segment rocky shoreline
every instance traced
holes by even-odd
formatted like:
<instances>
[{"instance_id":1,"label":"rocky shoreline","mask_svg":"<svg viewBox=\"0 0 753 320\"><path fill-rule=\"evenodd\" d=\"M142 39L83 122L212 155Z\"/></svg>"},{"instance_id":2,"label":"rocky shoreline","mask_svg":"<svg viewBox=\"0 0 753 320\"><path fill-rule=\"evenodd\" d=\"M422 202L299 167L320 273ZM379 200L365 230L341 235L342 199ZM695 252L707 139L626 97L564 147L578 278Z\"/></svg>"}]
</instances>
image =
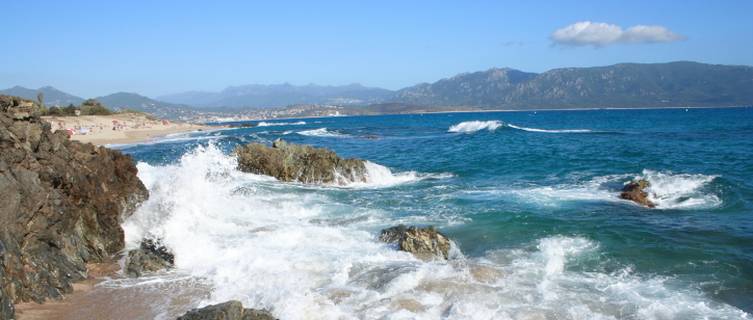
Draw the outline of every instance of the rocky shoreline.
<instances>
[{"instance_id":1,"label":"rocky shoreline","mask_svg":"<svg viewBox=\"0 0 753 320\"><path fill-rule=\"evenodd\" d=\"M38 106L32 101L0 95L0 192L3 196L0 200L0 319L16 319L15 305L21 303L27 308L29 302L39 304L51 299L59 299L73 291L75 282L93 284L94 276L106 269L111 274L121 269L126 276L136 277L173 268L176 256L157 238L143 238L139 247L125 254L123 267L115 263L124 254L124 232L120 224L150 195L137 176L137 169L132 159L118 151L70 140L64 132L52 132L50 125L38 116ZM368 180L365 160L341 158L331 150L277 140L272 145L250 144L236 148L239 170L274 177L281 181L314 184L331 184L340 185ZM377 239L423 260L449 260L454 243L434 227L400 226L383 229ZM230 301L192 310L178 318L183 320L224 319L267 320L276 318L269 311L244 308L240 301ZM619 197L650 208L656 205L649 200L648 180L636 180L625 185Z\"/></svg>"},{"instance_id":2,"label":"rocky shoreline","mask_svg":"<svg viewBox=\"0 0 753 320\"><path fill-rule=\"evenodd\" d=\"M148 198L148 192L137 176L137 170L131 158L117 151L69 140L64 132L51 132L50 125L38 116L38 108L34 102L14 97L0 95L0 192L3 196L0 202L0 314L4 320L15 318L14 303L33 301L41 303L48 299L58 299L73 290L73 283L87 278L87 264L108 262L124 248L124 235L120 223L134 212L137 206Z\"/></svg>"}]
</instances>

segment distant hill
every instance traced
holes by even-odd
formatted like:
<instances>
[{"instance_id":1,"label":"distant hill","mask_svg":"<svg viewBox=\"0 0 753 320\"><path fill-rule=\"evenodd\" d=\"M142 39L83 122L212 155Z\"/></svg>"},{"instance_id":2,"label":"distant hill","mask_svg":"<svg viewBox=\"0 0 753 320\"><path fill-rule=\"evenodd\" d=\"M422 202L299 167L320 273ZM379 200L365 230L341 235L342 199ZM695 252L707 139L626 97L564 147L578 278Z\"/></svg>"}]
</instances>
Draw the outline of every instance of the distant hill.
<instances>
[{"instance_id":1,"label":"distant hill","mask_svg":"<svg viewBox=\"0 0 753 320\"><path fill-rule=\"evenodd\" d=\"M50 106L58 105L59 106L66 106L70 104L78 105L85 100L83 98L66 93L50 86L46 86L36 89L31 89L19 86L16 86L11 88L3 90L0 90L0 94L16 96L36 101L38 92L43 93L45 105Z\"/></svg>"},{"instance_id":2,"label":"distant hill","mask_svg":"<svg viewBox=\"0 0 753 320\"><path fill-rule=\"evenodd\" d=\"M393 96L393 92L386 89L366 87L359 84L354 84L342 86L327 86L313 85L297 86L289 84L263 85L249 85L229 87L219 92L193 91L157 97L161 100L173 103L207 107L248 107L252 108L269 107L278 107L299 104L309 104L362 105L382 102L389 99Z\"/></svg>"},{"instance_id":3,"label":"distant hill","mask_svg":"<svg viewBox=\"0 0 753 320\"><path fill-rule=\"evenodd\" d=\"M119 92L108 95L95 98L94 99L111 109L118 110L128 109L150 113L160 118L175 119L185 116L192 115L196 112L187 106L155 100L135 93Z\"/></svg>"},{"instance_id":4,"label":"distant hill","mask_svg":"<svg viewBox=\"0 0 753 320\"><path fill-rule=\"evenodd\" d=\"M457 106L472 106L488 108L522 109L539 108L659 107L712 106L753 105L753 67L743 66L713 65L691 62L671 62L673 63L641 64L630 63L601 67L554 69L540 74L524 72L512 69L491 69L486 71L462 74L429 84L421 84L400 90L393 97L392 101L416 105Z\"/></svg>"}]
</instances>

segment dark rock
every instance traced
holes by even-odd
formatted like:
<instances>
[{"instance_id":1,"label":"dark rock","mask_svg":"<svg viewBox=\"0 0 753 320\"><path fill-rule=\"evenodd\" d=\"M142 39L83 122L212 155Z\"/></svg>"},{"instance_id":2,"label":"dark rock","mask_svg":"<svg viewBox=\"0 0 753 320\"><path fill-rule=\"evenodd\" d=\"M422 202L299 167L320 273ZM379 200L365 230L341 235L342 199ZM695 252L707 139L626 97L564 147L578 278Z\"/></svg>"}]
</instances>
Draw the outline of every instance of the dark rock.
<instances>
[{"instance_id":1,"label":"dark rock","mask_svg":"<svg viewBox=\"0 0 753 320\"><path fill-rule=\"evenodd\" d=\"M0 258L0 311L4 319L12 318L13 310L7 307L8 302L36 301L41 303L48 298L59 298L64 293L72 292L72 282L86 279L86 263L107 262L124 247L124 235L120 223L135 211L136 206L148 197L148 192L137 176L137 170L131 158L117 151L69 140L64 132L51 133L49 125L38 117L38 111L31 101L0 95L0 196L0 240L2 247Z\"/></svg>"},{"instance_id":2,"label":"dark rock","mask_svg":"<svg viewBox=\"0 0 753 320\"><path fill-rule=\"evenodd\" d=\"M650 186L650 184L647 180L642 179L640 180L633 181L625 185L620 195L620 198L628 200L633 201L649 208L654 208L655 204L651 202L648 198L648 193L644 190Z\"/></svg>"},{"instance_id":3,"label":"dark rock","mask_svg":"<svg viewBox=\"0 0 753 320\"><path fill-rule=\"evenodd\" d=\"M129 252L126 261L126 273L132 277L139 277L146 272L154 272L174 267L174 254L158 240L144 239L141 243L139 248Z\"/></svg>"},{"instance_id":4,"label":"dark rock","mask_svg":"<svg viewBox=\"0 0 753 320\"><path fill-rule=\"evenodd\" d=\"M353 182L366 182L367 178L364 160L356 159L341 159L335 152L322 148L315 148L310 146L293 144L277 139L270 148L265 145L254 143L239 147L235 151L238 158L238 168L242 171L272 176L282 181L295 181L305 183L337 184L342 185Z\"/></svg>"},{"instance_id":5,"label":"dark rock","mask_svg":"<svg viewBox=\"0 0 753 320\"><path fill-rule=\"evenodd\" d=\"M243 308L242 302L233 300L223 303L209 306L199 309L193 309L177 319L180 320L277 320L269 311Z\"/></svg>"},{"instance_id":6,"label":"dark rock","mask_svg":"<svg viewBox=\"0 0 753 320\"><path fill-rule=\"evenodd\" d=\"M445 236L432 227L419 228L414 226L408 227L402 225L389 228L382 230L379 239L384 242L398 244L398 249L404 251L412 253L417 257L424 260L430 260L436 257L447 259L449 255L450 244L450 240Z\"/></svg>"}]
</instances>

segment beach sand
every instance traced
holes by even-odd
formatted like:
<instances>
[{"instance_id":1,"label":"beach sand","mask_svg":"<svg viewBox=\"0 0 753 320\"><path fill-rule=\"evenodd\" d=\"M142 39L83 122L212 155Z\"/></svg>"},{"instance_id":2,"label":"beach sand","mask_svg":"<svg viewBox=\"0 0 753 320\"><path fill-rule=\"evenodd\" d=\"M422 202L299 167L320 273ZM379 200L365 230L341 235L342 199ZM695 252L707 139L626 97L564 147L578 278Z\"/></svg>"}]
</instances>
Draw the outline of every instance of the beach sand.
<instances>
[{"instance_id":1,"label":"beach sand","mask_svg":"<svg viewBox=\"0 0 753 320\"><path fill-rule=\"evenodd\" d=\"M210 288L206 284L188 279L168 281L155 285L156 280L149 277L139 279L125 278L120 272L120 266L117 261L107 263L91 264L87 265L88 273L88 279L73 284L74 291L59 300L49 300L41 304L30 302L19 303L15 305L16 311L16 320L44 320L48 319L65 320L99 319L122 320L163 318L168 319L175 319L197 305L201 300L209 297Z\"/></svg>"},{"instance_id":2,"label":"beach sand","mask_svg":"<svg viewBox=\"0 0 753 320\"><path fill-rule=\"evenodd\" d=\"M51 124L53 132L57 130L68 130L71 134L71 139L82 142L88 142L98 145L135 143L148 141L168 134L206 130L216 127L155 119L140 113L123 113L106 116L68 116L64 117L54 116L46 116L42 118Z\"/></svg>"}]
</instances>

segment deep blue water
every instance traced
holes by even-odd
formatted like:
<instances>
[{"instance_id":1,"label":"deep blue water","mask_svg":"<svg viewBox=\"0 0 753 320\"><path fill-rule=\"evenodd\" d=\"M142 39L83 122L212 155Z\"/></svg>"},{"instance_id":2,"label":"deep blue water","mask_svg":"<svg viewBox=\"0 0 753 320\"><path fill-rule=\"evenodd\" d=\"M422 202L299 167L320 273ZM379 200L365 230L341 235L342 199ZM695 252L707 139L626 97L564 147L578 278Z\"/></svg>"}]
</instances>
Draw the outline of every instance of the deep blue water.
<instances>
[{"instance_id":1,"label":"deep blue water","mask_svg":"<svg viewBox=\"0 0 753 320\"><path fill-rule=\"evenodd\" d=\"M486 261L499 252L505 253L495 263L503 267L515 265L518 252L546 252L544 238L585 239L593 248L584 253L561 244L567 258L564 272L576 275L630 275L625 282L559 284L575 293L582 287L593 287L607 295L619 284L649 300L658 299L651 282L669 291L685 292L712 305L727 305L749 312L753 311L753 108L713 109L609 110L464 113L347 117L267 121L305 124L240 128L170 137L162 142L120 147L137 160L158 166L177 163L183 155L201 145L213 144L229 155L236 145L253 142L269 143L277 138L332 149L342 156L362 158L389 168L396 173L413 171L424 178L387 187L339 190L306 188L295 191L298 195L315 194L325 196L333 211L381 212L388 217L356 228L376 234L380 228L398 222L435 225L454 240L465 257ZM659 206L651 210L616 198L622 185L637 176L651 181ZM468 132L448 132L451 126L470 121L483 121L497 127ZM647 318L638 302L618 313L618 318ZM676 310L665 318L726 317L715 313L683 313ZM675 303L682 309L682 303L670 299L661 303ZM311 135L299 132L320 129ZM643 283L631 289L632 281Z\"/></svg>"}]
</instances>

